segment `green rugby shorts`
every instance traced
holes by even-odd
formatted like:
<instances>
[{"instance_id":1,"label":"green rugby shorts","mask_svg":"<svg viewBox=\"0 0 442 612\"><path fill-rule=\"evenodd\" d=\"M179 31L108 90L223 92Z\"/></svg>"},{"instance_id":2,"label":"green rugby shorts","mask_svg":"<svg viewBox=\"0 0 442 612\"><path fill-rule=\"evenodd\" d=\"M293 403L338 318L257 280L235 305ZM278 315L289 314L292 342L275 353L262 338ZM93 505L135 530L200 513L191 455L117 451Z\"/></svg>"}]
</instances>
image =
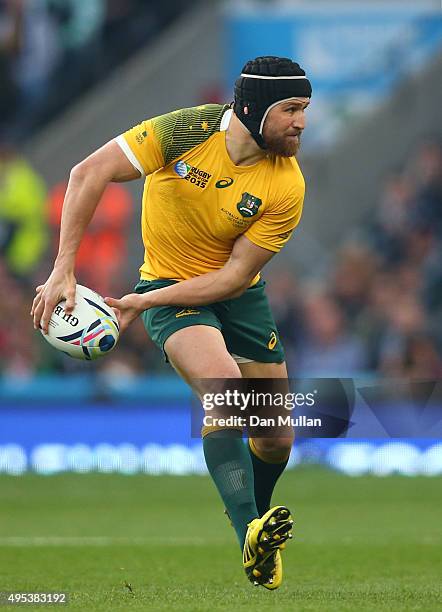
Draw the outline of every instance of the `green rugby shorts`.
<instances>
[{"instance_id":1,"label":"green rugby shorts","mask_svg":"<svg viewBox=\"0 0 442 612\"><path fill-rule=\"evenodd\" d=\"M264 363L281 363L285 360L284 352L265 292L265 282L261 280L253 286L248 288L240 297L202 306L194 306L185 308L176 306L163 306L151 308L143 312L141 316L148 334L163 352L167 361L167 356L164 350L164 345L168 337L180 329L196 325L206 325L219 329L223 336L228 350L233 356ZM140 294L171 285L178 281L163 279L149 281L141 279L133 291Z\"/></svg>"}]
</instances>

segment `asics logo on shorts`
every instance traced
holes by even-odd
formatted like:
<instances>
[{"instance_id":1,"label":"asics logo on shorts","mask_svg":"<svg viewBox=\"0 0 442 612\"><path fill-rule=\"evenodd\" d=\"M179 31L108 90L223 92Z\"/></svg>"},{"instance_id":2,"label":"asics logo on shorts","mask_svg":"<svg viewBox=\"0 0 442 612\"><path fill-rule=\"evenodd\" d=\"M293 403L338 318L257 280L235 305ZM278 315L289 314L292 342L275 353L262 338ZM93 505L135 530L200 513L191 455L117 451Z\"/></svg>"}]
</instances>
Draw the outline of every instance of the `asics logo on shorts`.
<instances>
[{"instance_id":1,"label":"asics logo on shorts","mask_svg":"<svg viewBox=\"0 0 442 612\"><path fill-rule=\"evenodd\" d=\"M268 346L269 349L272 350L274 349L278 341L276 334L273 330L270 335L270 338L267 346Z\"/></svg>"},{"instance_id":2,"label":"asics logo on shorts","mask_svg":"<svg viewBox=\"0 0 442 612\"><path fill-rule=\"evenodd\" d=\"M176 313L175 317L178 318L185 316L200 314L200 311L190 308L187 308L183 309L177 313Z\"/></svg>"}]
</instances>

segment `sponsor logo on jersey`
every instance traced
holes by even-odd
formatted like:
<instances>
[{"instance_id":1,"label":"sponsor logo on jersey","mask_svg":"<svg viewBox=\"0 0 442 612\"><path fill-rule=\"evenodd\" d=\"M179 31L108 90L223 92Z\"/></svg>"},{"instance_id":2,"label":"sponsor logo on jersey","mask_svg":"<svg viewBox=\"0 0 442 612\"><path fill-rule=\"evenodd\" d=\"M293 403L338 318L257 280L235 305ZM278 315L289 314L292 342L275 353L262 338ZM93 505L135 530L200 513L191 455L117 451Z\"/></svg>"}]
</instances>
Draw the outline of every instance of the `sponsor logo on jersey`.
<instances>
[{"instance_id":1,"label":"sponsor logo on jersey","mask_svg":"<svg viewBox=\"0 0 442 612\"><path fill-rule=\"evenodd\" d=\"M259 207L262 203L261 199L246 192L243 192L241 201L237 205L237 209L243 217L250 217L256 215L258 211Z\"/></svg>"},{"instance_id":2,"label":"sponsor logo on jersey","mask_svg":"<svg viewBox=\"0 0 442 612\"><path fill-rule=\"evenodd\" d=\"M183 160L180 160L174 164L174 170L179 177L184 179L188 181L196 186L201 188L205 188L208 182L212 175L207 172L189 164Z\"/></svg>"},{"instance_id":3,"label":"sponsor logo on jersey","mask_svg":"<svg viewBox=\"0 0 442 612\"><path fill-rule=\"evenodd\" d=\"M223 178L217 181L215 185L217 187L216 188L220 189L228 187L232 185L234 181L235 180L230 177L223 177Z\"/></svg>"},{"instance_id":4,"label":"sponsor logo on jersey","mask_svg":"<svg viewBox=\"0 0 442 612\"><path fill-rule=\"evenodd\" d=\"M272 350L274 349L278 341L276 334L273 330L270 334L270 338L267 346L268 346L269 349Z\"/></svg>"},{"instance_id":5,"label":"sponsor logo on jersey","mask_svg":"<svg viewBox=\"0 0 442 612\"><path fill-rule=\"evenodd\" d=\"M177 313L176 313L175 317L178 318L185 316L194 315L200 314L200 312L201 311L190 308L187 308L183 309Z\"/></svg>"}]
</instances>

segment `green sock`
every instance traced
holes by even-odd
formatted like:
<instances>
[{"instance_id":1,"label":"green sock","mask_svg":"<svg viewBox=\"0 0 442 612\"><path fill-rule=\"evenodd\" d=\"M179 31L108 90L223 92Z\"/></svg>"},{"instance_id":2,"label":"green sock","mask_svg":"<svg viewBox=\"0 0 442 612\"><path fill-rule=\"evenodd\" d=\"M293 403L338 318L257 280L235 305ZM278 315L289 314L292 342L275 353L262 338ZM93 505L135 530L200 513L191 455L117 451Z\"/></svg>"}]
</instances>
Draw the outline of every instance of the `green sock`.
<instances>
[{"instance_id":1,"label":"green sock","mask_svg":"<svg viewBox=\"0 0 442 612\"><path fill-rule=\"evenodd\" d=\"M258 516L254 495L254 489L253 468L249 453L242 439L242 433L238 430L229 429L212 432L203 438L203 446L206 462L209 472L217 487L238 537L241 547L243 547L248 523Z\"/></svg>"},{"instance_id":2,"label":"green sock","mask_svg":"<svg viewBox=\"0 0 442 612\"><path fill-rule=\"evenodd\" d=\"M277 481L284 470L288 462L288 457L283 463L268 463L259 458L253 451L248 443L249 453L252 461L254 476L254 491L257 508L260 517L270 509L271 497Z\"/></svg>"}]
</instances>

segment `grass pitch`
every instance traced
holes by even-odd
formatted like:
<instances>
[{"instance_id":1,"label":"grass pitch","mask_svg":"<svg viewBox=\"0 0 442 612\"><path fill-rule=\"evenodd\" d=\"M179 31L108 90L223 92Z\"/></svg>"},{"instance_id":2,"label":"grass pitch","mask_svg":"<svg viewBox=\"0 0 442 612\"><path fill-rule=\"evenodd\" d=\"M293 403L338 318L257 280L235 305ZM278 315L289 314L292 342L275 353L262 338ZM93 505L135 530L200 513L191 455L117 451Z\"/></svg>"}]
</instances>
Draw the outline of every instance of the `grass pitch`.
<instances>
[{"instance_id":1,"label":"grass pitch","mask_svg":"<svg viewBox=\"0 0 442 612\"><path fill-rule=\"evenodd\" d=\"M285 579L282 587L274 592L251 586L242 571L240 551L209 477L162 477L103 475L77 475L0 477L0 591L30 592L65 591L71 595L68 610L106 611L121 610L234 611L376 611L441 610L442 542L441 516L442 500L441 480L436 478L374 477L351 478L316 468L303 468L286 473L277 488L273 501L286 504L292 509L296 522L295 537L283 555ZM26 605L25 609L43 609L47 607Z\"/></svg>"}]
</instances>

